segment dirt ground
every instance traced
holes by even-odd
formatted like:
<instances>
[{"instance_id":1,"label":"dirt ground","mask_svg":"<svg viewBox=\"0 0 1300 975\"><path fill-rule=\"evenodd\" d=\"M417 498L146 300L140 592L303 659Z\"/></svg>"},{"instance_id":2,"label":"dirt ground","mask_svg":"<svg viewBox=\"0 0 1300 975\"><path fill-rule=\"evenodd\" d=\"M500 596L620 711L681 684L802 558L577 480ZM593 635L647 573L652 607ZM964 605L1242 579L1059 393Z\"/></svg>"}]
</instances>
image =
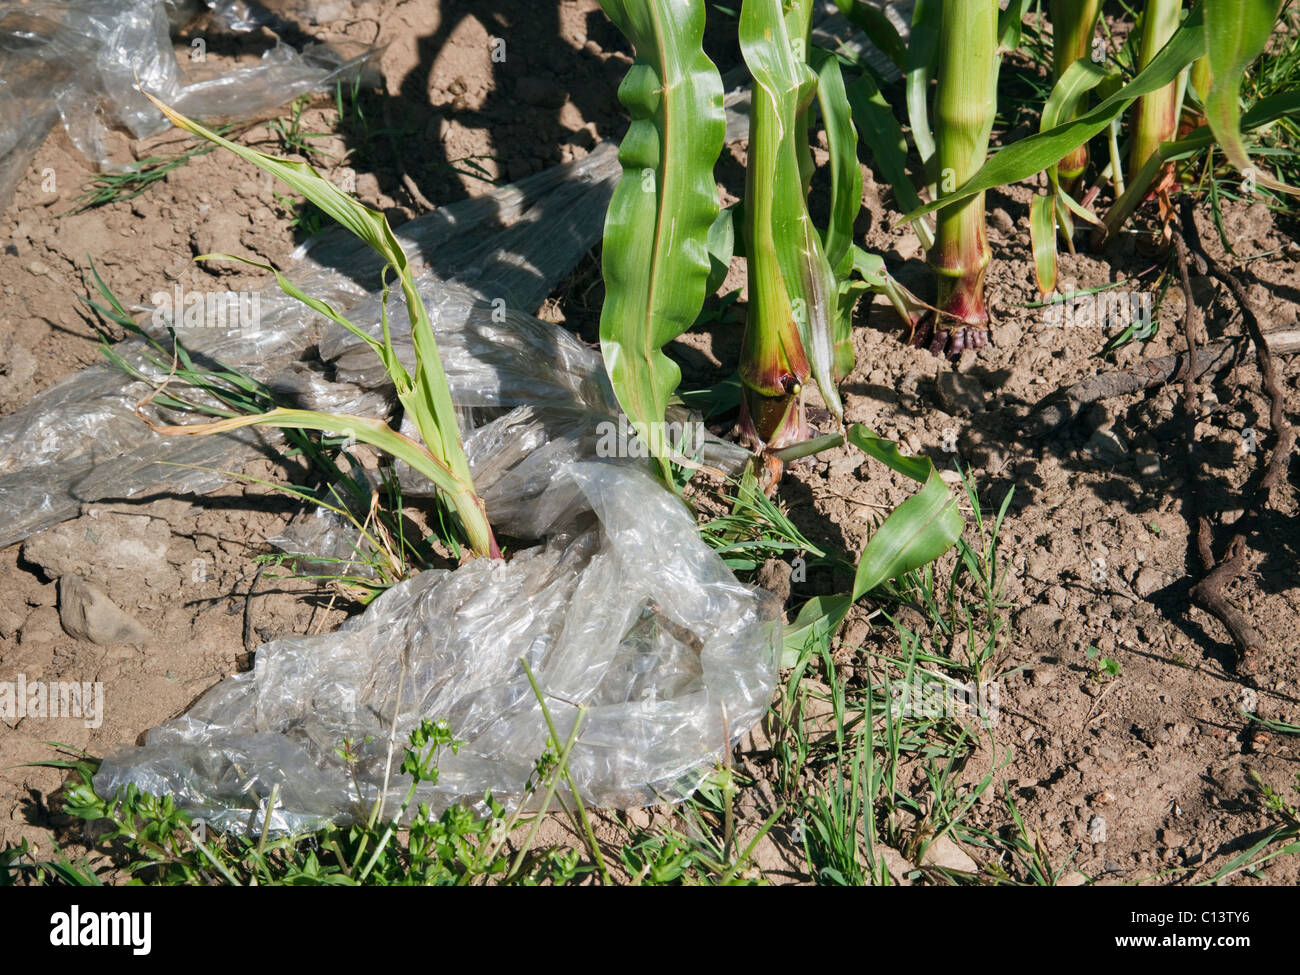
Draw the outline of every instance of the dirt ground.
<instances>
[{"instance_id":1,"label":"dirt ground","mask_svg":"<svg viewBox=\"0 0 1300 975\"><path fill-rule=\"evenodd\" d=\"M1253 680L1236 675L1230 636L1214 618L1190 606L1188 589L1201 575L1190 528L1189 471L1179 385L1113 398L1045 438L1023 433L1024 417L1047 394L1094 374L1182 349L1182 298L1175 290L1162 305L1158 335L1103 360L1104 328L1047 324L1039 307L1028 243L1029 185L990 192L992 345L951 365L901 343L884 303L859 308L858 366L842 387L847 417L945 465L970 465L986 512L1015 489L1001 537L1010 625L988 677L1001 683L1001 719L965 776L975 782L991 769L1054 859L1109 882L1199 880L1255 840L1268 823L1248 774L1285 791L1300 767L1300 738L1253 732L1242 708L1266 718L1300 723L1300 524L1296 517L1297 468L1253 524L1248 570L1228 594L1270 642ZM220 679L248 666L250 650L267 638L335 626L346 614L329 591L306 582L258 576L253 558L301 506L252 484L209 495L90 505L80 517L0 552L0 679L103 681L107 706L101 726L29 717L0 725L0 843L46 842L58 771L22 765L50 758L49 739L101 754L180 712ZM317 40L381 45L382 90L365 107L374 122L403 136L370 140L352 159L358 197L399 220L580 155L625 127L615 90L629 62L625 44L592 0L553 3L369 0L338 3L344 16L303 30ZM196 158L134 200L69 214L93 173L58 128L48 137L0 223L0 416L100 357L91 317L81 303L90 259L128 308L173 285L239 289L257 277L191 263L197 253L228 250L283 265L297 242L289 210L252 166L216 153ZM875 517L910 493L903 481L845 449L793 470L782 494L794 520L813 542L859 552ZM1243 448L1246 427L1267 443L1267 403L1251 356L1202 392L1216 398L1197 422L1198 456L1212 486L1200 499L1226 542L1259 455ZM1250 288L1265 330L1297 327L1297 226L1258 202L1225 209L1226 234L1258 283ZM60 624L57 579L84 576L150 633L138 643L101 645L69 637ZM926 287L921 246L868 168L860 239L919 293ZM1092 288L1135 276L1157 262L1126 236L1101 255L1064 256L1061 288ZM735 309L711 328L673 345L690 381L723 379L740 346ZM593 341L600 297L598 263L590 257L543 307L543 315ZM1208 339L1241 334L1240 316L1222 288L1194 275L1193 300L1205 311ZM835 657L848 681L888 636L855 610ZM173 153L186 142L174 130L136 145L120 135L114 151L123 159ZM1007 808L990 789L971 821L990 830L1007 826ZM1249 884L1300 882L1296 858L1282 858ZM304 115L306 130L329 130L336 115L326 98ZM765 855L774 879L806 880L776 848ZM277 150L277 136L263 123L243 134L247 144ZM1120 675L1099 681L1089 647L1117 662ZM355 146L333 135L315 144L336 158ZM1284 386L1295 392L1300 360L1283 358ZM794 600L828 590L816 577L794 587ZM761 773L771 760L760 748L745 756L749 769ZM1212 254L1224 255L1207 218L1201 228ZM505 38L506 61L493 61L493 38ZM267 461L253 475L283 474ZM726 288L744 284L735 267Z\"/></svg>"}]
</instances>

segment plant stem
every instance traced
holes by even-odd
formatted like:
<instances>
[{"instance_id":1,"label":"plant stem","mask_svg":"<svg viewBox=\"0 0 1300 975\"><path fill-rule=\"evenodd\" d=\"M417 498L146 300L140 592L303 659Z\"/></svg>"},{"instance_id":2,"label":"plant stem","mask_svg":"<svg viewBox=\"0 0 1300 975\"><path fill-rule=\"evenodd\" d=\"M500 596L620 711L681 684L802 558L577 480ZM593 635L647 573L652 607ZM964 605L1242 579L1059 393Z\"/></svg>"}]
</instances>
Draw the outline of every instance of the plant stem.
<instances>
[{"instance_id":1,"label":"plant stem","mask_svg":"<svg viewBox=\"0 0 1300 975\"><path fill-rule=\"evenodd\" d=\"M745 234L749 299L746 327L739 368L742 385L742 431L759 445L776 450L807 438L807 428L801 391L811 372L782 273L773 232L778 167L799 166L793 138L794 118L782 119L778 105L762 85L753 86L746 180L746 207Z\"/></svg>"},{"instance_id":2,"label":"plant stem","mask_svg":"<svg viewBox=\"0 0 1300 975\"><path fill-rule=\"evenodd\" d=\"M611 886L611 879L584 804L566 762L560 770L576 804L580 821L591 853L606 886ZM519 660L525 671L528 680L544 716L552 741L558 742L559 738L558 732L542 691L531 668L522 656Z\"/></svg>"},{"instance_id":3,"label":"plant stem","mask_svg":"<svg viewBox=\"0 0 1300 975\"><path fill-rule=\"evenodd\" d=\"M934 118L940 194L951 192L968 180L984 163L996 106L998 0L946 0L943 6ZM981 345L988 316L984 298L984 276L991 257L986 231L985 198L982 192L938 210L934 247L930 250L929 261L938 278L937 306L942 318L935 323L936 337L951 331L954 335L953 352L968 344ZM980 334L974 343L962 334L966 327Z\"/></svg>"},{"instance_id":4,"label":"plant stem","mask_svg":"<svg viewBox=\"0 0 1300 975\"><path fill-rule=\"evenodd\" d=\"M1057 81L1074 62L1089 55L1101 4L1100 0L1051 0L1051 18L1053 29L1053 79ZM1086 142L1063 157L1058 164L1058 177L1063 188L1072 195L1087 165L1089 156Z\"/></svg>"},{"instance_id":5,"label":"plant stem","mask_svg":"<svg viewBox=\"0 0 1300 975\"><path fill-rule=\"evenodd\" d=\"M1174 139L1178 123L1177 108L1179 82L1175 80L1163 88L1144 96L1137 101L1134 128L1130 147L1129 174L1136 174L1156 151L1161 143ZM1180 24L1181 0L1148 0L1143 15L1139 45L1138 71L1144 69L1175 32Z\"/></svg>"}]
</instances>

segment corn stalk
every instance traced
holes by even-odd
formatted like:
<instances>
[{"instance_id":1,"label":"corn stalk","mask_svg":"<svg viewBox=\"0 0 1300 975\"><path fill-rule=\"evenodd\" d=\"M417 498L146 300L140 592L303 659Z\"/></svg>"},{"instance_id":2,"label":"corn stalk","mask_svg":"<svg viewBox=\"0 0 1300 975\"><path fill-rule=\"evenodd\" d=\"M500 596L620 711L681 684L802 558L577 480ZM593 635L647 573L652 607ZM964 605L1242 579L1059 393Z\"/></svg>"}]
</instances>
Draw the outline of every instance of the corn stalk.
<instances>
[{"instance_id":1,"label":"corn stalk","mask_svg":"<svg viewBox=\"0 0 1300 975\"><path fill-rule=\"evenodd\" d=\"M1161 88L1138 99L1130 142L1129 171L1136 174L1164 142L1171 141L1176 135L1178 118L1179 92L1179 80L1174 80ZM1145 69L1170 39L1179 26L1182 10L1181 0L1148 0L1142 16L1138 49L1138 71Z\"/></svg>"},{"instance_id":2,"label":"corn stalk","mask_svg":"<svg viewBox=\"0 0 1300 975\"><path fill-rule=\"evenodd\" d=\"M817 89L817 77L806 63L812 0L793 0L785 13L779 0L744 0L739 21L739 45L755 82L751 104L744 230L749 286L748 314L739 370L742 383L742 430L758 446L775 451L805 439L807 432L802 390L809 378L815 378L827 406L837 415L843 413L835 383L835 327L838 285L821 237L809 216L806 197L811 168L806 113Z\"/></svg>"},{"instance_id":3,"label":"corn stalk","mask_svg":"<svg viewBox=\"0 0 1300 975\"><path fill-rule=\"evenodd\" d=\"M996 0L946 0L942 7L934 117L935 152L940 203L929 261L938 278L937 313L933 322L930 349L956 355L967 347L978 348L986 342L988 316L984 294L984 276L991 257L987 236L983 191L947 203L946 196L967 182L984 164L996 107L996 84L998 68L998 5Z\"/></svg>"},{"instance_id":4,"label":"corn stalk","mask_svg":"<svg viewBox=\"0 0 1300 975\"><path fill-rule=\"evenodd\" d=\"M1058 82L1069 67L1079 60L1090 57L1095 28L1101 7L1101 0L1051 0L1051 20L1053 28L1053 65L1054 79ZM1065 190L1073 194L1089 160L1086 142L1063 157L1058 164L1058 176Z\"/></svg>"}]
</instances>

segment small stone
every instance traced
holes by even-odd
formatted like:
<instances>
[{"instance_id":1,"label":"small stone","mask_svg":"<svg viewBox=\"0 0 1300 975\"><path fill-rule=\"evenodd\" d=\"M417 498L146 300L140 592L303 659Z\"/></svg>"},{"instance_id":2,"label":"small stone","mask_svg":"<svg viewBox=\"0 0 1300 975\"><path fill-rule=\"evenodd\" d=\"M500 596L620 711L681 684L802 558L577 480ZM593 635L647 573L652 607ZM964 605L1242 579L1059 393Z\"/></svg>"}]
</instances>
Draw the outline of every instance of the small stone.
<instances>
[{"instance_id":1,"label":"small stone","mask_svg":"<svg viewBox=\"0 0 1300 975\"><path fill-rule=\"evenodd\" d=\"M41 645L53 642L58 637L58 618L57 611L52 607L41 607L31 613L23 624L19 634L19 642L23 645Z\"/></svg>"},{"instance_id":2,"label":"small stone","mask_svg":"<svg viewBox=\"0 0 1300 975\"><path fill-rule=\"evenodd\" d=\"M1147 452L1134 453L1134 461L1137 474L1143 477L1154 477L1159 475L1161 470L1159 458L1156 454Z\"/></svg>"},{"instance_id":3,"label":"small stone","mask_svg":"<svg viewBox=\"0 0 1300 975\"><path fill-rule=\"evenodd\" d=\"M1165 582L1162 573L1151 567L1144 567L1138 572L1133 585L1134 590L1141 598L1146 598L1164 586Z\"/></svg>"},{"instance_id":4,"label":"small stone","mask_svg":"<svg viewBox=\"0 0 1300 975\"><path fill-rule=\"evenodd\" d=\"M1100 816L1093 816L1089 822L1088 827L1088 841L1093 844L1097 844L1104 843L1107 838L1107 825L1105 819Z\"/></svg>"},{"instance_id":5,"label":"small stone","mask_svg":"<svg viewBox=\"0 0 1300 975\"><path fill-rule=\"evenodd\" d=\"M882 846L876 847L887 868L892 879L900 886L910 886L911 882L907 876L917 868L892 847Z\"/></svg>"},{"instance_id":6,"label":"small stone","mask_svg":"<svg viewBox=\"0 0 1300 975\"><path fill-rule=\"evenodd\" d=\"M1048 686L1056 679L1057 673L1056 669L1049 666L1040 666L1032 669L1029 674L1030 682L1035 686Z\"/></svg>"},{"instance_id":7,"label":"small stone","mask_svg":"<svg viewBox=\"0 0 1300 975\"><path fill-rule=\"evenodd\" d=\"M1159 831L1159 839L1162 844L1171 849L1176 849L1182 846L1186 843L1186 837L1178 831L1169 829L1163 829Z\"/></svg>"},{"instance_id":8,"label":"small stone","mask_svg":"<svg viewBox=\"0 0 1300 975\"><path fill-rule=\"evenodd\" d=\"M1122 460L1128 452L1125 442L1111 428L1103 428L1095 431L1089 438L1085 445L1084 450L1098 463L1113 465Z\"/></svg>"},{"instance_id":9,"label":"small stone","mask_svg":"<svg viewBox=\"0 0 1300 975\"><path fill-rule=\"evenodd\" d=\"M76 639L85 640L101 645L126 643L142 644L152 640L152 634L134 619L114 604L102 590L78 576L66 576L59 579L59 611L61 624L66 633Z\"/></svg>"},{"instance_id":10,"label":"small stone","mask_svg":"<svg viewBox=\"0 0 1300 975\"><path fill-rule=\"evenodd\" d=\"M942 868L967 873L979 873L979 865L946 834L929 844L922 858L922 865Z\"/></svg>"},{"instance_id":11,"label":"small stone","mask_svg":"<svg viewBox=\"0 0 1300 975\"><path fill-rule=\"evenodd\" d=\"M0 637L7 640L12 638L22 625L24 621L24 617L15 612L10 606L0 604Z\"/></svg>"}]
</instances>

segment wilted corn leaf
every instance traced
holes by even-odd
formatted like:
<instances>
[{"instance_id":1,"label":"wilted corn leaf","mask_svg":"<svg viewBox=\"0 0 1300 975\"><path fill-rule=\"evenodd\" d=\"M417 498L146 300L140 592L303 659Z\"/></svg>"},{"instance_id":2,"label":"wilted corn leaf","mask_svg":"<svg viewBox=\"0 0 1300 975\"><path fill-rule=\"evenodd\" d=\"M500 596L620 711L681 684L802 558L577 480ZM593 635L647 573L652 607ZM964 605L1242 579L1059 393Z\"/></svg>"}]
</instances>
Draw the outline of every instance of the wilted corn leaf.
<instances>
[{"instance_id":1,"label":"wilted corn leaf","mask_svg":"<svg viewBox=\"0 0 1300 975\"><path fill-rule=\"evenodd\" d=\"M417 366L413 379L397 359L388 333L386 317L382 347L371 342L394 383L399 400L416 425L427 451L438 467L450 473L451 481L433 479L431 466L412 464L430 476L448 495L462 521L472 548L480 555L500 555L473 484L450 393L427 311L418 293L407 256L393 234L384 214L363 205L336 187L307 163L281 159L231 142L145 93L152 103L177 126L226 148L287 184L373 248L395 272L405 296ZM292 411L298 414L295 422L277 423L257 417L235 424L239 426L265 422L275 425L319 429L329 428L309 425L307 419L326 415ZM263 416L286 419L285 411L273 411ZM311 306L337 321L341 320L319 307ZM210 432L205 430L182 428L186 432ZM302 292L289 292L302 300Z\"/></svg>"},{"instance_id":2,"label":"wilted corn leaf","mask_svg":"<svg viewBox=\"0 0 1300 975\"><path fill-rule=\"evenodd\" d=\"M1210 89L1205 98L1205 117L1226 157L1239 172L1254 171L1256 183L1278 191L1293 193L1300 192L1253 167L1243 142L1239 103L1240 84L1246 70L1267 44L1276 24L1279 7L1278 0L1205 0L1205 14L1208 67L1212 79Z\"/></svg>"},{"instance_id":3,"label":"wilted corn leaf","mask_svg":"<svg viewBox=\"0 0 1300 975\"><path fill-rule=\"evenodd\" d=\"M771 140L772 171L753 175L746 186L758 188L760 196L746 202L753 240L747 259L762 261L766 253L775 258L804 353L826 405L837 417L843 413L834 374L834 326L837 286L819 234L808 212L796 130L797 118L813 96L817 75L797 56L779 0L745 0L739 22L739 43L756 88L753 105L750 166L754 166L754 155L757 140ZM779 327L780 323L759 321L759 328Z\"/></svg>"}]
</instances>

